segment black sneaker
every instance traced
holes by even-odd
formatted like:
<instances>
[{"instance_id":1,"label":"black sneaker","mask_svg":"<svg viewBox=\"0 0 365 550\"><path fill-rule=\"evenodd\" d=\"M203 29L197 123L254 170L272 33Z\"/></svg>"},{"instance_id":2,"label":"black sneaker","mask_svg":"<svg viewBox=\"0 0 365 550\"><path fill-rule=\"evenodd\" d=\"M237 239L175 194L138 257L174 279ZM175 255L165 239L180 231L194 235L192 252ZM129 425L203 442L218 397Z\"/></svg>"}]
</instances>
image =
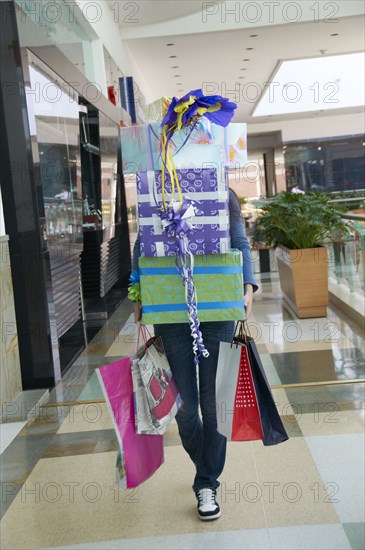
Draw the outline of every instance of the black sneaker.
<instances>
[{"instance_id":1,"label":"black sneaker","mask_svg":"<svg viewBox=\"0 0 365 550\"><path fill-rule=\"evenodd\" d=\"M216 490L208 488L202 488L196 492L196 497L198 501L198 515L201 520L211 520L218 519L221 515L220 507L216 501Z\"/></svg>"}]
</instances>

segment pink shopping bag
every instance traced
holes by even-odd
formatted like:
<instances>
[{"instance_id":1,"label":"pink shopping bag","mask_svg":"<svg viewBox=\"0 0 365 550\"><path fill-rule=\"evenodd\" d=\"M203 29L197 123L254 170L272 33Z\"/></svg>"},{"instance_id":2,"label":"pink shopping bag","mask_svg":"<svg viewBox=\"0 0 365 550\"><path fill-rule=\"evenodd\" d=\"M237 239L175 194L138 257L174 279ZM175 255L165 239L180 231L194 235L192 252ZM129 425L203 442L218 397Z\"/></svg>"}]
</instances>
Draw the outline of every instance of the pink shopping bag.
<instances>
[{"instance_id":1,"label":"pink shopping bag","mask_svg":"<svg viewBox=\"0 0 365 550\"><path fill-rule=\"evenodd\" d=\"M160 466L164 462L163 443L163 436L157 435L140 435L135 433L135 425L132 378L131 369L131 358L123 358L115 362L97 369L97 373L114 425L118 440L120 451L117 460L117 474L119 484L126 488L135 488L151 476Z\"/></svg>"}]
</instances>

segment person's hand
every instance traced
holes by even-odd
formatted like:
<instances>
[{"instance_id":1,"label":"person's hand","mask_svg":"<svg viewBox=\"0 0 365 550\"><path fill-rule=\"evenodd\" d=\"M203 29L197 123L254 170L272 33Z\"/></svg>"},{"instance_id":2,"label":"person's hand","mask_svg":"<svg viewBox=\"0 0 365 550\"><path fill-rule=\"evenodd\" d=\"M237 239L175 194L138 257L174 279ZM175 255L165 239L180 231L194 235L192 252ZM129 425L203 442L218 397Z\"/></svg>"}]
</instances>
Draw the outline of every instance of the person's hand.
<instances>
[{"instance_id":1,"label":"person's hand","mask_svg":"<svg viewBox=\"0 0 365 550\"><path fill-rule=\"evenodd\" d=\"M244 297L245 315L245 320L248 320L252 312L253 292L253 285L251 284L246 284L245 286L244 284L245 293Z\"/></svg>"},{"instance_id":2,"label":"person's hand","mask_svg":"<svg viewBox=\"0 0 365 550\"><path fill-rule=\"evenodd\" d=\"M134 315L135 323L138 323L140 320L141 322L142 314L142 306L141 302L135 302L134 305Z\"/></svg>"}]
</instances>

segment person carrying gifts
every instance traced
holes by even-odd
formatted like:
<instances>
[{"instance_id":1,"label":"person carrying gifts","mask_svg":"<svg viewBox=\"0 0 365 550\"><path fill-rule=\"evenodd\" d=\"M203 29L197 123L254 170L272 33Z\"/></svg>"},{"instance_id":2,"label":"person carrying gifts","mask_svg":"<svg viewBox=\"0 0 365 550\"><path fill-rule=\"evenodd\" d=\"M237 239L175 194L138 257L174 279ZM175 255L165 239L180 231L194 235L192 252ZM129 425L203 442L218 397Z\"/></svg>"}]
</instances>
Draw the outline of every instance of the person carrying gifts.
<instances>
[{"instance_id":1,"label":"person carrying gifts","mask_svg":"<svg viewBox=\"0 0 365 550\"><path fill-rule=\"evenodd\" d=\"M195 465L196 471L193 487L198 503L198 515L201 520L212 520L220 517L221 511L216 499L216 491L219 486L218 479L223 470L226 456L226 438L217 431L215 391L215 381L220 341L231 342L234 333L235 321L218 321L216 322L202 322L200 326L206 346L209 350L209 357L202 357L199 362L198 373L194 360L189 323L163 324L154 326L155 335L162 337L165 349L183 404L176 417L180 437L184 448ZM253 293L258 289L253 273L250 246L245 233L239 202L234 192L230 189L229 196L230 232L232 247L241 251L243 256L244 294L245 312L242 312L242 318L248 319L252 310ZM140 240L137 236L133 253L133 270L138 272L138 259L140 255ZM135 302L135 322L141 321L141 302ZM201 412L201 419L199 415L199 403ZM199 382L198 389L197 374Z\"/></svg>"},{"instance_id":2,"label":"person carrying gifts","mask_svg":"<svg viewBox=\"0 0 365 550\"><path fill-rule=\"evenodd\" d=\"M182 149L204 117L217 128L228 126L237 105L220 96L203 96L202 90L194 90L180 99L173 98L161 124L161 172L150 173L156 183L161 178L161 189L152 184L150 203L161 218L162 226L169 237L176 237L176 266L184 282L188 311L187 322L176 322L167 317L165 306L159 309L159 322L151 321L154 326L155 336L162 338L166 354L183 403L176 417L182 444L195 466L196 472L192 487L197 499L198 516L202 520L213 520L220 517L221 511L216 499L216 493L226 457L226 438L217 431L217 412L215 392L216 376L220 342L231 342L234 335L235 320L212 320L200 322L198 318L199 310L205 304L199 303L199 291L196 299L194 281L194 274L211 268L197 265L196 270L189 243L193 224L190 224L189 211L194 217L194 202L189 199L192 188L184 197L178 181L182 174L176 169L172 153L176 154L176 145L180 135L184 135ZM242 265L226 268L225 250L220 250L222 264L215 272L239 273L239 292L242 297L236 316L223 315L224 319L248 319L252 309L253 294L258 289L253 273L250 246L246 236L238 198L232 190L228 190L226 179L225 184L225 202L231 249L242 252ZM154 268L141 269L141 261L150 258L144 258L145 234L152 234L141 224L133 253L133 270L129 296L135 303L135 322L149 322L141 316L149 309L143 301L142 271L151 273L157 267L157 274L164 271L163 262L153 263ZM221 285L218 306L226 309L226 304L235 303L230 288ZM148 195L140 195L139 210L140 222L148 200ZM171 193L164 192L164 184L168 179L171 186ZM145 173L137 177L140 181L149 179ZM217 211L224 208L220 203L211 209ZM202 166L208 158L201 158ZM209 181L215 178L210 174ZM206 193L209 197L215 193ZM171 267L166 270L171 273ZM216 295L212 299L217 301ZM157 201L159 195L161 202Z\"/></svg>"}]
</instances>

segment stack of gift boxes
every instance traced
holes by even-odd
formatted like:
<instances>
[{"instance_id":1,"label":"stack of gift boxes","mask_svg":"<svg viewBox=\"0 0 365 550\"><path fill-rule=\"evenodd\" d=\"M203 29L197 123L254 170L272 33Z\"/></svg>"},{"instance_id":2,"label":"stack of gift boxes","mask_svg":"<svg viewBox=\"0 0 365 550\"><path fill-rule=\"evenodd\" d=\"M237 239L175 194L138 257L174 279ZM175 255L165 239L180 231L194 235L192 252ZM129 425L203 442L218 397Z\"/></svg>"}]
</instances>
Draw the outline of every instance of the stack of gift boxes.
<instances>
[{"instance_id":1,"label":"stack of gift boxes","mask_svg":"<svg viewBox=\"0 0 365 550\"><path fill-rule=\"evenodd\" d=\"M232 123L225 128L203 120L190 132L179 130L173 137L171 147L178 180L182 195L194 204L194 214L190 221L193 228L189 235L187 244L189 253L193 255L193 275L196 292L199 321L235 320L242 319L244 310L243 295L242 253L231 249L230 241L229 198L227 168L241 168L247 163L246 124ZM121 138L124 173L135 173L137 182L139 231L141 247L139 266L143 323L148 324L179 323L188 321L188 311L184 286L176 266L176 238L169 236L164 230L161 220L162 191L161 124L165 97L159 110L154 103L154 112L160 113L161 119L150 124L121 128ZM172 191L168 187L169 180L167 176L166 189Z\"/></svg>"}]
</instances>

